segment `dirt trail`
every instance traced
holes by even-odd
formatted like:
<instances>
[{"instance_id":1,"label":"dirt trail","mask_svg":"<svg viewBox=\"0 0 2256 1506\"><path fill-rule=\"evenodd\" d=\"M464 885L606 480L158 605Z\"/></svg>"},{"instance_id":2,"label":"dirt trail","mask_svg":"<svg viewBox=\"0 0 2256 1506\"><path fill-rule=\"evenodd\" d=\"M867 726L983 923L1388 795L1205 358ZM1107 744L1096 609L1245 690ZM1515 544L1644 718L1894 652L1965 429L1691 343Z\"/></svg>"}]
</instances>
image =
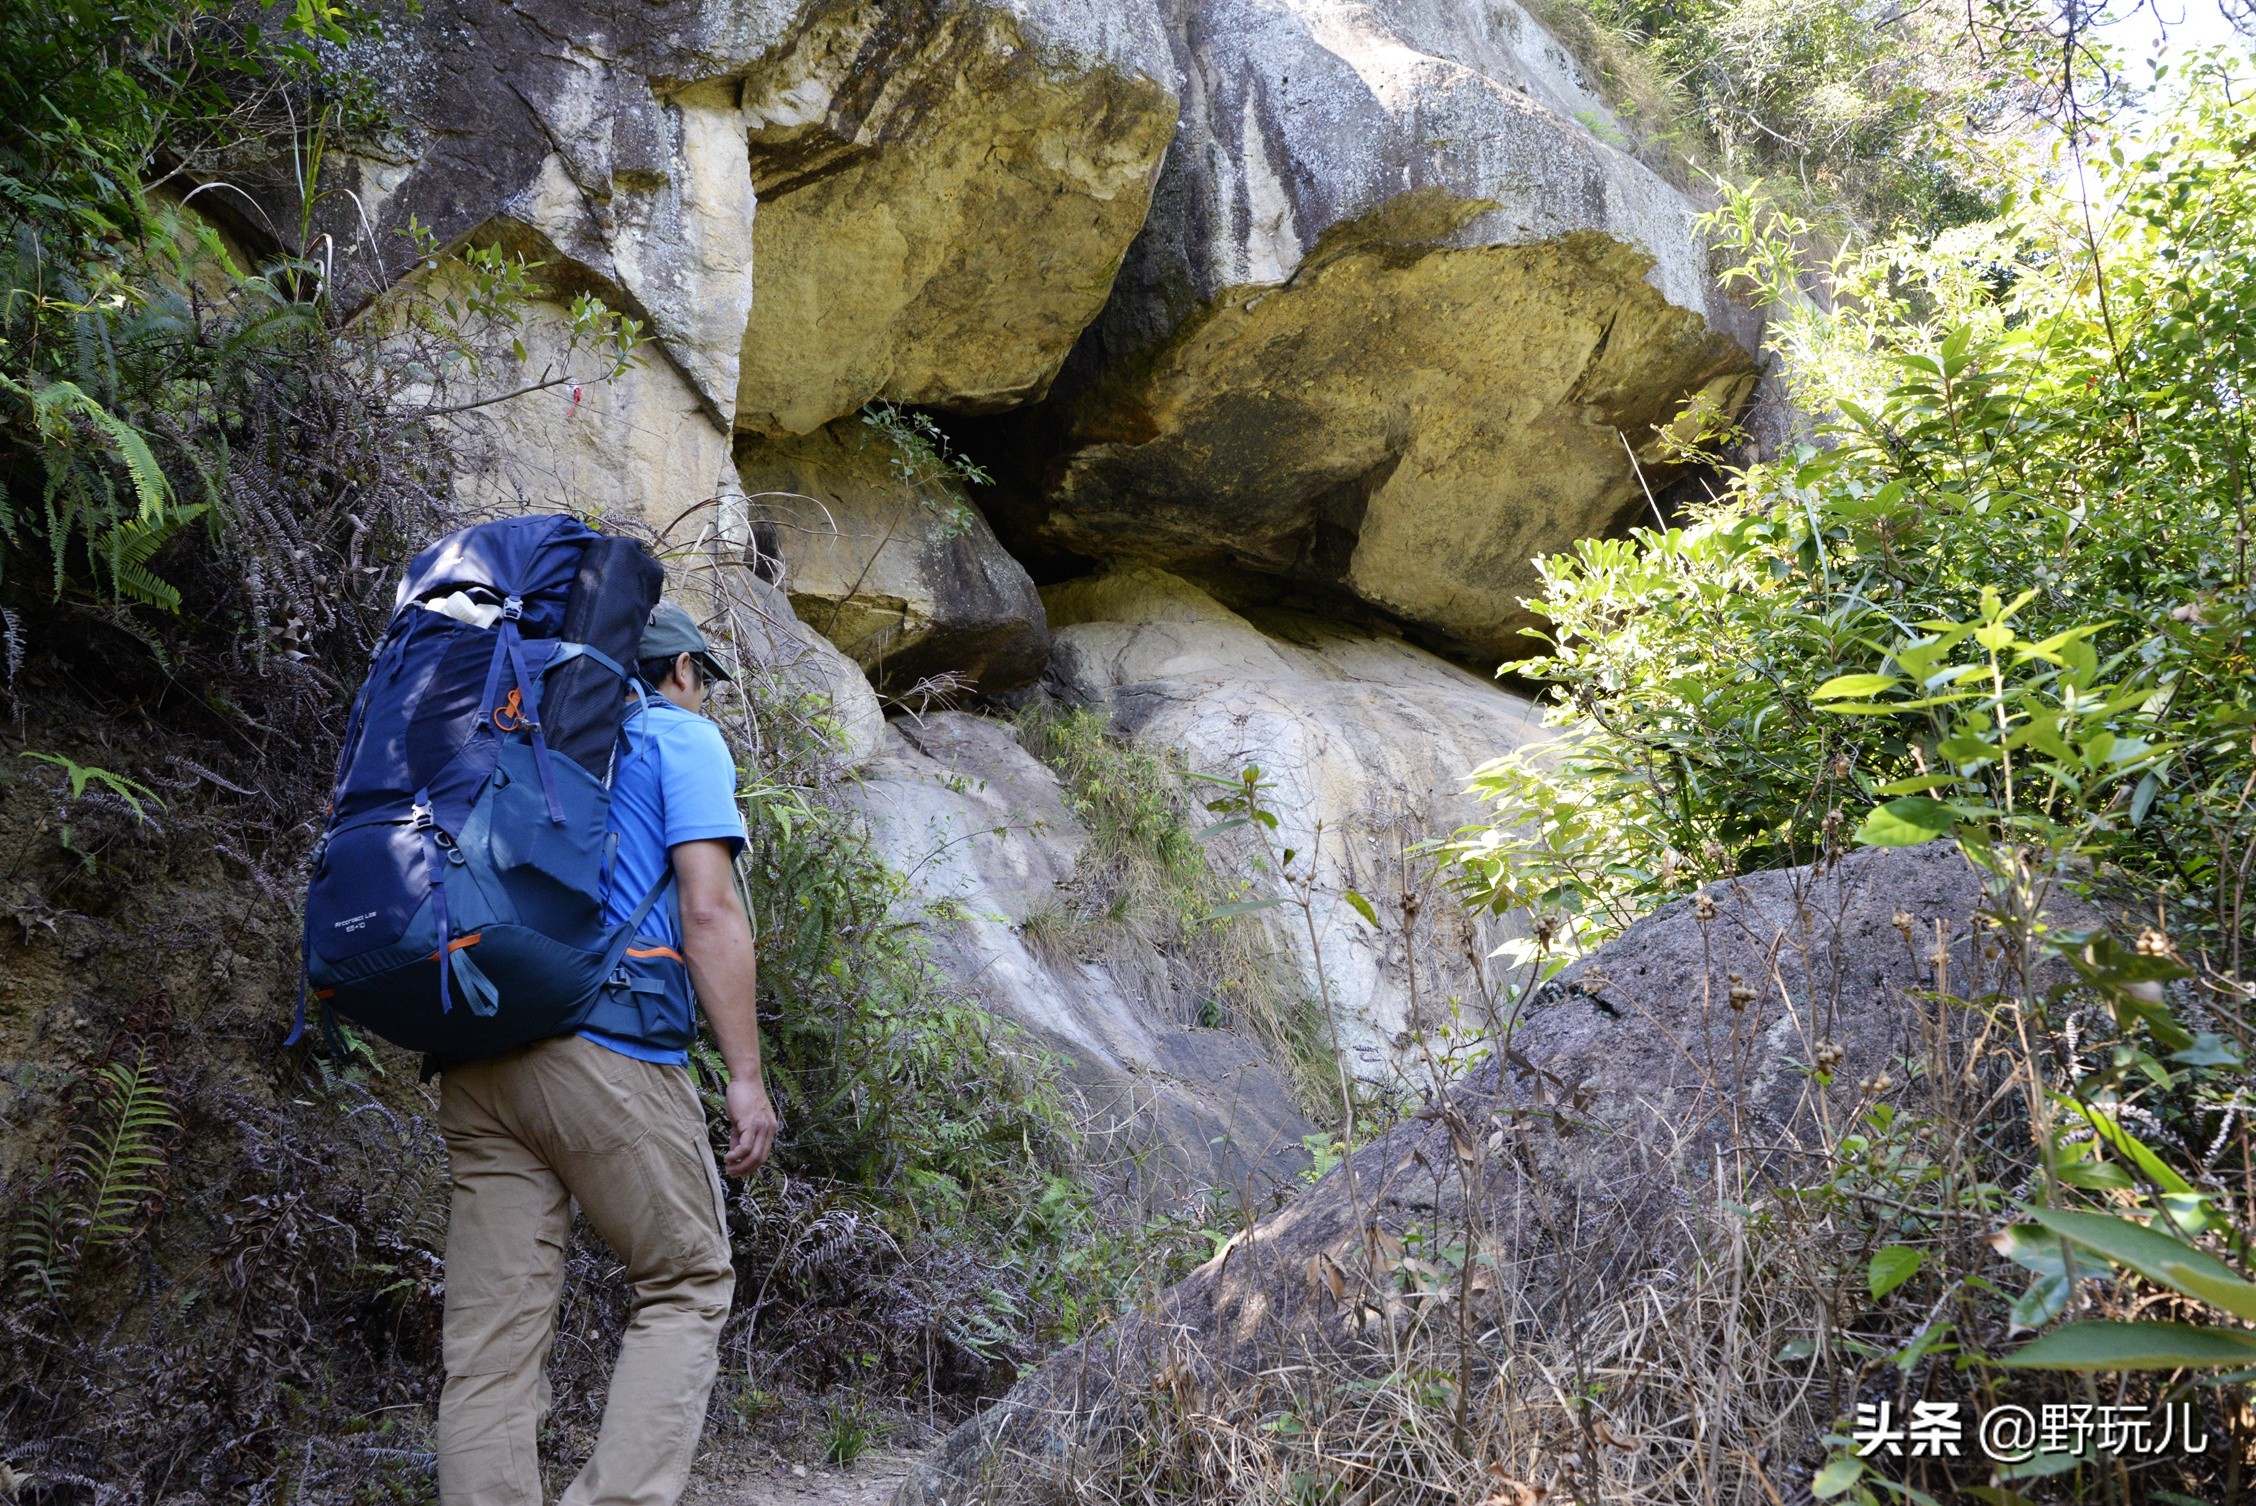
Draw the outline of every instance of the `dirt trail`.
<instances>
[{"instance_id":1,"label":"dirt trail","mask_svg":"<svg viewBox=\"0 0 2256 1506\"><path fill-rule=\"evenodd\" d=\"M874 1449L849 1467L794 1465L778 1461L736 1461L703 1460L683 1506L887 1506L919 1456L912 1450Z\"/></svg>"}]
</instances>

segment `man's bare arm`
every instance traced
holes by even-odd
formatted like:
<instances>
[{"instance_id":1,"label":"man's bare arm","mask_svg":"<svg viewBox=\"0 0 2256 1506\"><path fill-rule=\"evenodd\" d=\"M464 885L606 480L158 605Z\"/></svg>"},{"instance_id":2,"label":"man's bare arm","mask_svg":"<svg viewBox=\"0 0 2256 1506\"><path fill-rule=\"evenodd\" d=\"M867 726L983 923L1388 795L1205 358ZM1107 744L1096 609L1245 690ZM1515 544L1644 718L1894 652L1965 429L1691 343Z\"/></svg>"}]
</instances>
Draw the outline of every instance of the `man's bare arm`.
<instances>
[{"instance_id":1,"label":"man's bare arm","mask_svg":"<svg viewBox=\"0 0 2256 1506\"><path fill-rule=\"evenodd\" d=\"M735 886L733 856L727 841L707 840L682 843L669 850L677 881L683 932L682 948L695 991L730 1075L726 1098L733 1133L723 1165L730 1176L742 1176L758 1168L770 1154L778 1122L764 1085L755 1002L756 960L753 934Z\"/></svg>"}]
</instances>

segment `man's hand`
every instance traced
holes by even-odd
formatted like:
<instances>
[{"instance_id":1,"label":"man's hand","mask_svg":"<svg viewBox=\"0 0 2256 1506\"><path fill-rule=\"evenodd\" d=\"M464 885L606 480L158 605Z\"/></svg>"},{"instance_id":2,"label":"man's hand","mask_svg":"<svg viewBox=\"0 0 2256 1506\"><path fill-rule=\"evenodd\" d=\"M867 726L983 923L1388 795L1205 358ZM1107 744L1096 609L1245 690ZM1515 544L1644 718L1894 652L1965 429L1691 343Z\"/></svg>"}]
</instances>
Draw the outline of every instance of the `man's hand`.
<instances>
[{"instance_id":1,"label":"man's hand","mask_svg":"<svg viewBox=\"0 0 2256 1506\"><path fill-rule=\"evenodd\" d=\"M722 1166L729 1176L744 1176L759 1168L769 1156L778 1127L778 1119L762 1081L755 1077L732 1079L726 1088L726 1105L733 1131Z\"/></svg>"}]
</instances>

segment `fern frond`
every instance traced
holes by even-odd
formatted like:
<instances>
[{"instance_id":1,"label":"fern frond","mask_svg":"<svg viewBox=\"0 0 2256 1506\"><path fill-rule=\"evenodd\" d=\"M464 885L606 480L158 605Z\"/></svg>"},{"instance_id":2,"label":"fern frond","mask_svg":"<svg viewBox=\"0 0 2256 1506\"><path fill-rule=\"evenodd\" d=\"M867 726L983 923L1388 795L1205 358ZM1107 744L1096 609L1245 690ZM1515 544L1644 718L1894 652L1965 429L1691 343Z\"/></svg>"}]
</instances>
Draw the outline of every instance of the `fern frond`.
<instances>
[{"instance_id":1,"label":"fern frond","mask_svg":"<svg viewBox=\"0 0 2256 1506\"><path fill-rule=\"evenodd\" d=\"M181 1124L145 1047L130 1061L111 1062L92 1075L90 1096L63 1154L63 1173L73 1185L68 1206L71 1221L82 1228L86 1253L128 1243L160 1201L169 1179L169 1147Z\"/></svg>"},{"instance_id":2,"label":"fern frond","mask_svg":"<svg viewBox=\"0 0 2256 1506\"><path fill-rule=\"evenodd\" d=\"M41 751L25 750L17 756L57 766L65 773L73 800L82 797L89 782L100 784L131 806L136 816L146 821L145 804L162 807L163 801L146 785L99 766L81 765L64 755Z\"/></svg>"},{"instance_id":3,"label":"fern frond","mask_svg":"<svg viewBox=\"0 0 2256 1506\"><path fill-rule=\"evenodd\" d=\"M134 486L141 518L150 522L162 517L171 498L171 488L142 431L119 417L73 382L57 381L36 390L33 403L36 424L52 444L66 447L75 437L68 420L80 418L109 441L109 449L123 463Z\"/></svg>"},{"instance_id":4,"label":"fern frond","mask_svg":"<svg viewBox=\"0 0 2256 1506\"><path fill-rule=\"evenodd\" d=\"M119 596L133 599L169 612L178 610L182 600L178 589L140 565L129 563L116 563L113 569L113 579Z\"/></svg>"},{"instance_id":5,"label":"fern frond","mask_svg":"<svg viewBox=\"0 0 2256 1506\"><path fill-rule=\"evenodd\" d=\"M8 1243L8 1270L10 1287L22 1298L60 1300L67 1292L77 1264L66 1233L67 1207L59 1193L49 1192L35 1197L13 1222Z\"/></svg>"},{"instance_id":6,"label":"fern frond","mask_svg":"<svg viewBox=\"0 0 2256 1506\"><path fill-rule=\"evenodd\" d=\"M209 509L207 503L179 508L154 521L139 518L126 520L109 530L101 542L101 556L109 568L115 593L121 597L131 597L169 611L177 610L181 599L178 590L146 568L146 561L168 542L177 532Z\"/></svg>"}]
</instances>

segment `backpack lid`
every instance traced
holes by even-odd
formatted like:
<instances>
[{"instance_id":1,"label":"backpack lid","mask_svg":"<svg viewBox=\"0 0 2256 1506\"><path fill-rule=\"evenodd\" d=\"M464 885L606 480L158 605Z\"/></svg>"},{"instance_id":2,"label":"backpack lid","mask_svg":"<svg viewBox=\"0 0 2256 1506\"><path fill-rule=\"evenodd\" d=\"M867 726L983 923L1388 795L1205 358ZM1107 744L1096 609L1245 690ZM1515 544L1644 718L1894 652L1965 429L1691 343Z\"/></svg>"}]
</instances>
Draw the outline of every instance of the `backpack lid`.
<instances>
[{"instance_id":1,"label":"backpack lid","mask_svg":"<svg viewBox=\"0 0 2256 1506\"><path fill-rule=\"evenodd\" d=\"M502 595L529 599L537 595L554 594L560 602L570 588L584 543L601 536L570 515L544 514L508 518L463 528L425 549L411 561L396 590L393 615L426 597L481 585Z\"/></svg>"}]
</instances>

